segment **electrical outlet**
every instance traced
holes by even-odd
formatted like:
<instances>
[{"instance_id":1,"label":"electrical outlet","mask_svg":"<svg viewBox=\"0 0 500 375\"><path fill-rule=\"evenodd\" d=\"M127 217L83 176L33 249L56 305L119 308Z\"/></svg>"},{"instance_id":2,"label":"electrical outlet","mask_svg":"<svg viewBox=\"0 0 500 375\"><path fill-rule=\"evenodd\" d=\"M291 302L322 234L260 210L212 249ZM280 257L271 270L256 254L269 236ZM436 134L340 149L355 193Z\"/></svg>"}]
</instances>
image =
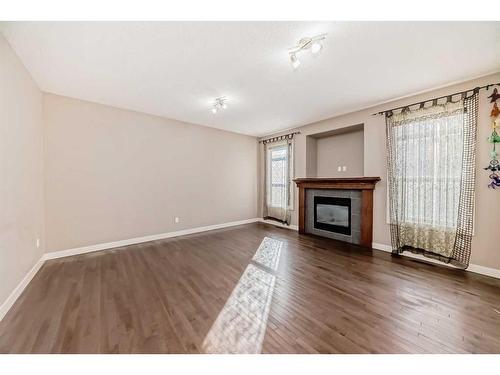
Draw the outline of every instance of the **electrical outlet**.
<instances>
[{"instance_id":1,"label":"electrical outlet","mask_svg":"<svg viewBox=\"0 0 500 375\"><path fill-rule=\"evenodd\" d=\"M342 168L342 172L343 170L344 172L347 170L346 166L343 166Z\"/></svg>"},{"instance_id":2,"label":"electrical outlet","mask_svg":"<svg viewBox=\"0 0 500 375\"><path fill-rule=\"evenodd\" d=\"M174 217L174 223L179 223L180 222L180 218L178 217Z\"/></svg>"},{"instance_id":3,"label":"electrical outlet","mask_svg":"<svg viewBox=\"0 0 500 375\"><path fill-rule=\"evenodd\" d=\"M38 237L36 240L36 248L39 248L40 246L40 240Z\"/></svg>"},{"instance_id":4,"label":"electrical outlet","mask_svg":"<svg viewBox=\"0 0 500 375\"><path fill-rule=\"evenodd\" d=\"M341 166L338 166L337 169L338 173L339 172L342 170Z\"/></svg>"}]
</instances>

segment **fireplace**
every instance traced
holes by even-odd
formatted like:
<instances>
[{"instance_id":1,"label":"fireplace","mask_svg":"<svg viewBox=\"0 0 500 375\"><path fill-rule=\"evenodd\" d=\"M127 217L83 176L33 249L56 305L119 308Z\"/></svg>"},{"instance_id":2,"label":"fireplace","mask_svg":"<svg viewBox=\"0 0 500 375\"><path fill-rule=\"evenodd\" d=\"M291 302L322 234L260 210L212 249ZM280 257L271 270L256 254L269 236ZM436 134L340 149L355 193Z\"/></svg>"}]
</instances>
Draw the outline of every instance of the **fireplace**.
<instances>
[{"instance_id":1,"label":"fireplace","mask_svg":"<svg viewBox=\"0 0 500 375\"><path fill-rule=\"evenodd\" d=\"M324 196L314 196L314 228L351 236L351 198L344 198Z\"/></svg>"},{"instance_id":2,"label":"fireplace","mask_svg":"<svg viewBox=\"0 0 500 375\"><path fill-rule=\"evenodd\" d=\"M299 178L294 180L299 189L298 224L299 233L321 236L367 247L371 247L372 243L373 215L373 192L376 183L380 181L380 177L348 177L346 178Z\"/></svg>"}]
</instances>

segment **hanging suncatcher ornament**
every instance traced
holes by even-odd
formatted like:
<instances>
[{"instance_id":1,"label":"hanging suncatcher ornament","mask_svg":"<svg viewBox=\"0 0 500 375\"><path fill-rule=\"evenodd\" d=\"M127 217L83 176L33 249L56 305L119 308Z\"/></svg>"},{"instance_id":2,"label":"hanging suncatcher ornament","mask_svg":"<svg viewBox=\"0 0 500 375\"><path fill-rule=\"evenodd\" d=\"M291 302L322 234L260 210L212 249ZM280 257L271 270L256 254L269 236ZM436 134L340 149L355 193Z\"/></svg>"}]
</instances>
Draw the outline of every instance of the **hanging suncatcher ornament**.
<instances>
[{"instance_id":1,"label":"hanging suncatcher ornament","mask_svg":"<svg viewBox=\"0 0 500 375\"><path fill-rule=\"evenodd\" d=\"M500 164L498 160L498 153L496 149L496 144L500 142L500 136L497 131L500 126L499 122L498 124L499 118L500 110L497 105L496 101L500 98L497 88L495 88L492 94L488 97L493 105L490 115L491 119L492 133L487 139L492 145L492 149L490 153L491 159L488 166L483 169L491 171L489 177L491 181L488 185L489 188L495 189L500 186Z\"/></svg>"}]
</instances>

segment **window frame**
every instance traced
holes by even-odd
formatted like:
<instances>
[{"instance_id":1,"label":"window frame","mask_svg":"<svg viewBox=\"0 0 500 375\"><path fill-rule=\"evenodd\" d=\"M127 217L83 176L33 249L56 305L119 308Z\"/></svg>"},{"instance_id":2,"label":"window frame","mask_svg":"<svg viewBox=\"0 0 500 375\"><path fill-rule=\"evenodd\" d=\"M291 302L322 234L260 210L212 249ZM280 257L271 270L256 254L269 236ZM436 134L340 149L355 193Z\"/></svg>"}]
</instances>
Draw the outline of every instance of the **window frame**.
<instances>
[{"instance_id":1,"label":"window frame","mask_svg":"<svg viewBox=\"0 0 500 375\"><path fill-rule=\"evenodd\" d=\"M287 210L293 211L294 207L295 190L293 186L294 170L294 142L287 142L282 144L270 145L267 146L266 157L266 163L269 170L266 170L266 174L270 180L265 184L268 184L267 189L272 189L273 183L272 182L272 160L273 162L272 153L273 149L286 149L287 155L284 159L287 164L286 169L286 180L284 184L278 184L283 186L283 188L287 189ZM268 206L272 206L272 202L267 201ZM272 196L272 190L271 190L269 195Z\"/></svg>"}]
</instances>

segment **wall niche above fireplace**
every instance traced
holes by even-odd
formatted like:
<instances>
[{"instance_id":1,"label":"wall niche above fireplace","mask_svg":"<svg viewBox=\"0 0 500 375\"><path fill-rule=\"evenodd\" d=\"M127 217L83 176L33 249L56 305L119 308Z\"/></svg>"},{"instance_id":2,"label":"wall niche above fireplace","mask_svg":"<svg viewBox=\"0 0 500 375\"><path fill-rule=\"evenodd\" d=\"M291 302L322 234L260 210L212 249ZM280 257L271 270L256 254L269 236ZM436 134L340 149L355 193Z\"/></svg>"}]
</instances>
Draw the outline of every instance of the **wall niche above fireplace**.
<instances>
[{"instance_id":1,"label":"wall niche above fireplace","mask_svg":"<svg viewBox=\"0 0 500 375\"><path fill-rule=\"evenodd\" d=\"M373 225L373 192L375 185L380 179L379 177L354 177L352 178L300 178L294 180L299 189L299 233L304 234L308 233L339 240L371 248Z\"/></svg>"},{"instance_id":2,"label":"wall niche above fireplace","mask_svg":"<svg viewBox=\"0 0 500 375\"><path fill-rule=\"evenodd\" d=\"M361 176L364 174L364 124L358 124L318 133L310 134L306 136L306 177L337 177L341 178Z\"/></svg>"}]
</instances>

